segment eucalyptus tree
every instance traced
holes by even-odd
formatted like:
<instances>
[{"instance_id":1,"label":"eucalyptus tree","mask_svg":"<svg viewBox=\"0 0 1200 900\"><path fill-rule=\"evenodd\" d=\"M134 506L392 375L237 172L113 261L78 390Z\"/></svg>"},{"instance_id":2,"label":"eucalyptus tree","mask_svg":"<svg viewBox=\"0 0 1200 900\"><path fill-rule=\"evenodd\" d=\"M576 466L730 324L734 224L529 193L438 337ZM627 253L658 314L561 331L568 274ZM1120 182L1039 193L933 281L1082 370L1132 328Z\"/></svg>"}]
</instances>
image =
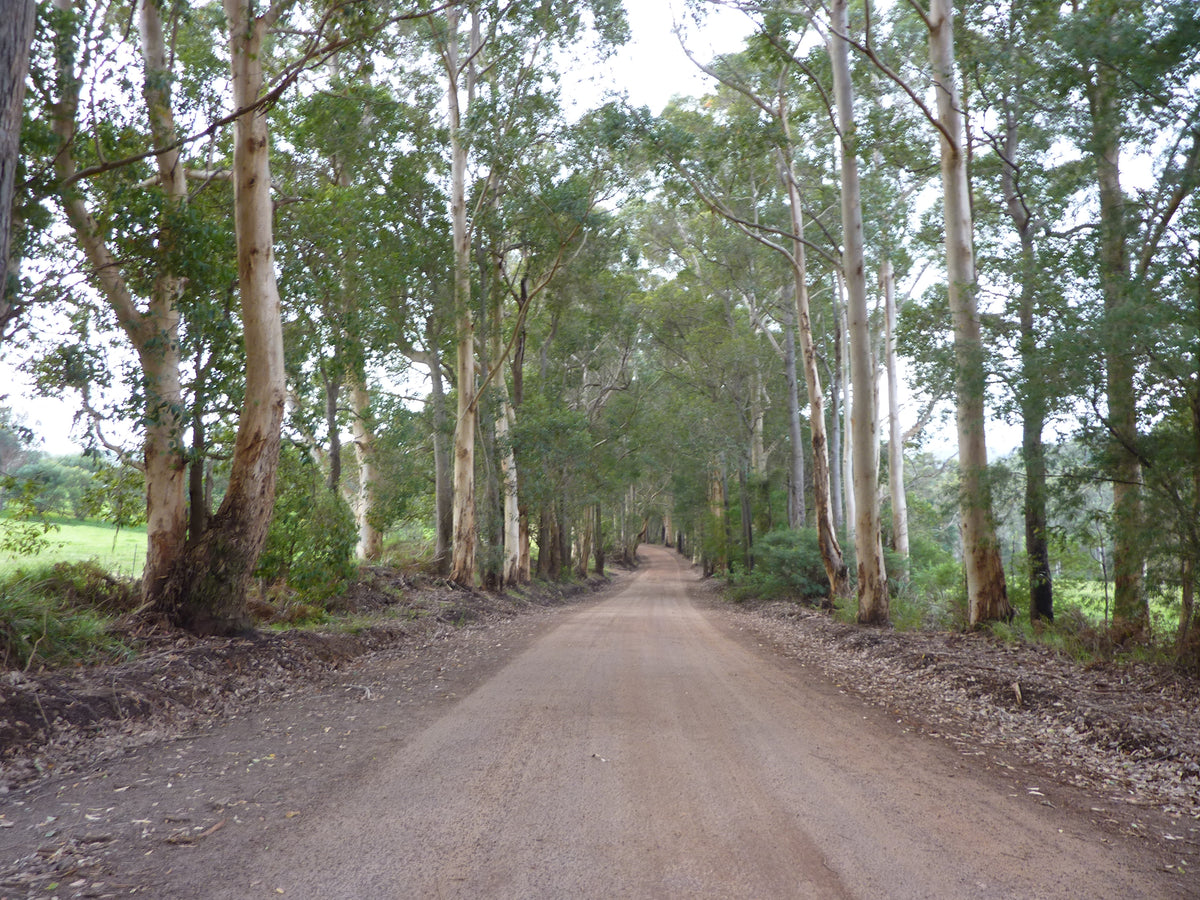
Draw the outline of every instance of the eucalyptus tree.
<instances>
[{"instance_id":1,"label":"eucalyptus tree","mask_svg":"<svg viewBox=\"0 0 1200 900\"><path fill-rule=\"evenodd\" d=\"M623 41L627 33L623 8L612 0L594 0L586 4L560 2L533 5L516 2L483 2L452 5L431 20L430 35L445 74L450 166L449 200L453 246L453 314L457 403L454 449L453 556L450 577L458 583L473 585L476 579L476 536L475 447L481 385L476 384L476 346L472 280L476 220L483 209L492 201L506 153L529 136L520 133L522 105L544 100L543 80L551 75L546 66L554 51L564 49L584 35L589 20L603 42ZM472 197L468 177L472 162L481 167ZM481 139L486 137L491 159L481 153ZM487 121L489 128L474 127Z\"/></svg>"},{"instance_id":2,"label":"eucalyptus tree","mask_svg":"<svg viewBox=\"0 0 1200 900\"><path fill-rule=\"evenodd\" d=\"M878 492L877 418L875 408L875 370L868 314L861 194L857 156L858 148L848 42L849 21L846 0L833 0L830 11L831 27L829 46L839 133L843 235L843 269L848 297L849 331L854 397L853 413L855 453L853 479L857 514L855 532L858 572L858 622L865 624L879 624L888 621L888 591L882 549Z\"/></svg>"},{"instance_id":3,"label":"eucalyptus tree","mask_svg":"<svg viewBox=\"0 0 1200 900\"><path fill-rule=\"evenodd\" d=\"M137 149L153 148L142 157L154 159L153 172L121 170L124 193L151 192L155 199L139 208L158 219L153 249L159 250L146 278L137 264L123 263L113 246L113 217L96 207L104 198L86 178L106 171L104 157L83 157L93 147L105 155L129 153L130 124L122 120L116 98L84 96L84 87L98 77L116 84L117 78L106 59L129 52L108 29L107 23L67 0L57 0L49 21L53 30L53 88L41 98L59 143L53 157L61 210L88 262L92 282L104 297L140 360L144 398L144 461L147 502L148 551L142 586L147 603L162 604L170 572L184 551L187 524L185 498L179 302L185 283L187 172L180 152L171 87L174 78L159 6L149 2L140 5L139 34L142 65L144 107L150 128ZM82 132L85 108L97 104L108 107L114 115L89 142ZM138 177L149 175L143 188Z\"/></svg>"},{"instance_id":4,"label":"eucalyptus tree","mask_svg":"<svg viewBox=\"0 0 1200 900\"><path fill-rule=\"evenodd\" d=\"M1031 619L1054 619L1048 516L1047 464L1044 432L1062 398L1078 387L1077 379L1048 377L1052 371L1071 372L1071 367L1055 360L1056 345L1063 342L1052 323L1063 320L1069 264L1062 254L1063 239L1048 233L1054 223L1063 223L1068 205L1081 188L1079 163L1055 161L1051 152L1056 140L1062 140L1069 113L1050 88L1052 74L1047 64L1045 37L1058 27L1059 7L1045 2L1016 2L984 10L971 9L965 20L960 54L973 120L981 139L975 150L973 169L981 278L1008 299L991 362L999 373L1006 358L1014 357L1016 370L1002 379L1008 382L1022 429L1023 511Z\"/></svg>"},{"instance_id":5,"label":"eucalyptus tree","mask_svg":"<svg viewBox=\"0 0 1200 900\"><path fill-rule=\"evenodd\" d=\"M438 192L430 176L437 171L441 147L431 120L432 84L427 72L375 73L374 54L385 52L403 58L412 54L410 26L385 42L342 50L306 78L306 95L280 109L280 128L288 144L280 155L279 182L301 201L281 206L280 256L286 291L285 316L289 323L289 391L296 402L293 414L313 448L321 448L314 420L323 419L325 469L330 490L341 490L341 433L347 423L353 432L354 476L346 491L354 511L359 535L357 553L361 558L376 559L382 548L382 534L376 524L378 479L372 397L377 390L372 376L395 347L407 349L417 292L429 291L428 267L420 252L427 248L431 218L440 217ZM306 394L314 386L322 397L314 403Z\"/></svg>"},{"instance_id":6,"label":"eucalyptus tree","mask_svg":"<svg viewBox=\"0 0 1200 900\"><path fill-rule=\"evenodd\" d=\"M224 7L164 7L149 0L138 5L137 51L125 45L120 22L69 0L57 0L49 22L52 74L40 99L58 142L49 153L57 181L58 205L83 254L90 284L106 303L138 358L136 394L142 398L149 551L142 588L150 605L176 623L199 630L233 631L247 624L243 591L263 543L270 514L284 400L283 346L273 260L272 205L267 111L302 69L340 44L325 32L334 16L287 2L268 7L231 0ZM185 501L183 432L186 424L181 334L188 283L198 265L196 231L208 226L194 218L189 178L203 191L232 188L237 260L237 315L245 357L241 409L224 500L201 534L189 534ZM268 46L268 32L288 24L289 40ZM179 121L208 123L193 134L182 133ZM124 72L141 73L141 98ZM232 122L234 134L227 142L221 129Z\"/></svg>"},{"instance_id":7,"label":"eucalyptus tree","mask_svg":"<svg viewBox=\"0 0 1200 900\"><path fill-rule=\"evenodd\" d=\"M1143 587L1143 569L1146 556L1142 486L1147 460L1140 446L1138 398L1144 391L1139 369L1145 358L1137 338L1158 284L1152 274L1168 237L1196 191L1200 158L1200 96L1196 89L1200 15L1193 3L1173 2L1150 6L1118 0L1096 0L1073 5L1058 33L1057 50L1061 57L1059 90L1086 107L1087 113L1078 124L1077 144L1094 166L1099 221L1095 261L1104 308L1102 340L1105 371L1105 411L1101 422L1108 435L1112 466L1115 588L1114 621L1122 627L1142 631L1148 622L1148 606ZM1132 151L1150 159L1150 184L1131 193L1122 180L1128 173L1121 156ZM1143 174L1147 168L1145 158L1137 163Z\"/></svg>"},{"instance_id":8,"label":"eucalyptus tree","mask_svg":"<svg viewBox=\"0 0 1200 900\"><path fill-rule=\"evenodd\" d=\"M848 573L833 521L824 397L813 332L808 279L808 249L815 248L836 263L836 251L814 244L805 234L801 143L795 133L796 120L826 114L819 97L801 90L811 69L797 54L810 22L806 14L780 13L769 16L745 53L723 57L701 68L720 82L714 121L705 122L702 114L670 124L674 131L665 132L659 146L672 167L712 212L721 216L745 234L780 254L791 265L791 289L809 404L813 468L814 508L821 552L834 597L846 596L849 591ZM787 223L757 219L753 204L761 195L753 193L750 209L740 199L746 194L737 181L739 163L752 171L762 170L764 160L775 169L775 180L786 199ZM755 112L767 126L745 131L722 128L720 120L741 103ZM708 146L689 146L686 129L704 127ZM750 140L749 146L737 146L744 133Z\"/></svg>"},{"instance_id":9,"label":"eucalyptus tree","mask_svg":"<svg viewBox=\"0 0 1200 900\"><path fill-rule=\"evenodd\" d=\"M982 344L977 301L972 218L961 106L955 69L953 3L949 0L932 0L927 12L914 5L928 28L931 70L937 103L936 125L941 149L947 286L955 339L955 390L961 488L961 513L968 592L968 619L972 625L985 620L1012 618L1013 610L1008 600L1004 571L996 539L987 482L987 455L985 429L985 385Z\"/></svg>"}]
</instances>

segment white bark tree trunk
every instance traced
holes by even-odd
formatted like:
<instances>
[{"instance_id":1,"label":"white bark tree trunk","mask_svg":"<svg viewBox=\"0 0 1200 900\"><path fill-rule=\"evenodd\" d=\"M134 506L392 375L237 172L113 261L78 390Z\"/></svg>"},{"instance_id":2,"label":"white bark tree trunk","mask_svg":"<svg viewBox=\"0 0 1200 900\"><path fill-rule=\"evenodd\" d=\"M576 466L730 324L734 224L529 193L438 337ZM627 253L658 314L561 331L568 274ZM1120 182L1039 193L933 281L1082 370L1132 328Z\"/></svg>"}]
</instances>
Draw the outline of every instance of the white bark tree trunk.
<instances>
[{"instance_id":1,"label":"white bark tree trunk","mask_svg":"<svg viewBox=\"0 0 1200 900\"><path fill-rule=\"evenodd\" d=\"M881 266L880 279L885 301L885 363L887 378L889 417L889 491L892 509L893 540L896 553L906 560L910 556L902 431L900 423L899 381L895 336L897 312L894 290L894 276L891 261L885 259Z\"/></svg>"},{"instance_id":2,"label":"white bark tree trunk","mask_svg":"<svg viewBox=\"0 0 1200 900\"><path fill-rule=\"evenodd\" d=\"M374 522L372 514L377 505L377 494L378 474L375 455L375 438L369 392L356 373L350 385L350 395L352 411L352 431L358 471L358 487L354 511L358 535L356 554L361 559L369 561L378 560L383 552L383 535Z\"/></svg>"},{"instance_id":3,"label":"white bark tree trunk","mask_svg":"<svg viewBox=\"0 0 1200 900\"><path fill-rule=\"evenodd\" d=\"M501 372L495 381L499 402L499 412L496 423L496 441L499 453L503 494L503 540L504 558L502 580L503 585L512 585L522 583L522 546L517 463L512 442L512 432L516 423L515 410L510 398L506 377Z\"/></svg>"},{"instance_id":4,"label":"white bark tree trunk","mask_svg":"<svg viewBox=\"0 0 1200 900\"><path fill-rule=\"evenodd\" d=\"M785 371L788 393L789 432L791 447L791 469L789 482L788 505L789 527L795 530L806 526L804 450L800 416L800 407L795 344L795 328L792 315L788 315L784 333Z\"/></svg>"},{"instance_id":5,"label":"white bark tree trunk","mask_svg":"<svg viewBox=\"0 0 1200 900\"><path fill-rule=\"evenodd\" d=\"M170 570L183 552L187 536L186 469L182 436L183 427L178 303L184 284L181 276L165 268L154 276L148 307L143 313L126 279L122 263L112 253L80 190L72 185L59 191L64 213L92 269L94 282L109 304L138 357L143 372L145 393L143 461L146 489L148 546L142 582L143 600L152 605L159 603ZM171 75L158 5L146 0L140 6L145 99L154 147L168 148L177 140L169 90ZM59 39L59 82L64 90L52 109L52 126L63 147L55 159L55 173L63 185L71 181L78 170L73 147L76 134L80 84L71 39L64 35ZM186 202L185 176L177 149L165 149L156 155L158 182L166 197L160 244L166 258L178 236L170 224L174 208ZM73 0L55 0L55 8L64 12L74 9Z\"/></svg>"},{"instance_id":6,"label":"white bark tree trunk","mask_svg":"<svg viewBox=\"0 0 1200 900\"><path fill-rule=\"evenodd\" d=\"M275 277L268 125L264 108L239 115L234 127L234 214L237 239L238 279L246 359L245 392L226 494L202 539L174 566L161 606L176 623L202 633L232 633L249 625L245 604L246 590L266 538L272 510L286 392L280 303ZM246 110L261 99L263 84L263 41L276 13L254 16L251 0L224 0L229 35L234 107Z\"/></svg>"},{"instance_id":7,"label":"white bark tree trunk","mask_svg":"<svg viewBox=\"0 0 1200 900\"><path fill-rule=\"evenodd\" d=\"M479 48L478 28L472 28L466 59L462 60L459 50L459 9L451 6L446 13L447 35L442 57L446 70L451 162L450 206L453 248L453 304L455 333L457 412L454 436L453 538L450 580L472 588L476 583L476 561L475 442L478 408L476 369L475 328L471 305L471 236L467 218L466 185L468 150L465 140L461 91L465 89L468 99L474 94L475 67Z\"/></svg>"},{"instance_id":8,"label":"white bark tree trunk","mask_svg":"<svg viewBox=\"0 0 1200 900\"><path fill-rule=\"evenodd\" d=\"M877 418L875 412L875 375L867 300L861 198L856 151L856 140L847 38L848 21L847 0L832 0L831 15L834 35L830 38L829 49L840 134L842 189L843 261L847 290L848 331L854 403L851 418L856 449L853 471L853 491L857 513L855 535L858 581L858 621L863 624L882 624L888 621L888 589L882 549L877 468Z\"/></svg>"},{"instance_id":9,"label":"white bark tree trunk","mask_svg":"<svg viewBox=\"0 0 1200 900\"><path fill-rule=\"evenodd\" d=\"M956 370L955 388L961 486L960 504L967 580L970 625L987 620L1012 618L1013 610L1007 598L1005 578L991 512L991 504L987 481L987 456L985 434L985 376L980 322L977 309L972 223L965 155L962 147L964 128L955 77L952 0L932 0L929 15L931 64L936 91L940 135L949 302L953 324Z\"/></svg>"},{"instance_id":10,"label":"white bark tree trunk","mask_svg":"<svg viewBox=\"0 0 1200 900\"><path fill-rule=\"evenodd\" d=\"M827 434L824 417L824 397L817 365L816 345L813 339L810 307L806 279L806 259L803 241L804 227L801 200L793 172L788 165L784 172L789 198L789 208L794 238L792 251L794 298L807 392L809 397L811 442L813 451L814 512L817 518L818 542L833 598L845 597L849 594L848 574L835 528L833 524Z\"/></svg>"}]
</instances>

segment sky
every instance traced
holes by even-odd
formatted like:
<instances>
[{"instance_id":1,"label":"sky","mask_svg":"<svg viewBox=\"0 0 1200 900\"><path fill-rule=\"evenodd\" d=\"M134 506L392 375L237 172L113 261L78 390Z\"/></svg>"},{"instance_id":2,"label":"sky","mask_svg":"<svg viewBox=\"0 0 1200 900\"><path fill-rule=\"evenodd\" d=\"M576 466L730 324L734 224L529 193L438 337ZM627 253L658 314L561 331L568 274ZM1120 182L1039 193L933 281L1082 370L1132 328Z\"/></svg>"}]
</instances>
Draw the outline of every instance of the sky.
<instances>
[{"instance_id":1,"label":"sky","mask_svg":"<svg viewBox=\"0 0 1200 900\"><path fill-rule=\"evenodd\" d=\"M634 106L647 106L657 115L672 97L678 95L698 96L711 90L711 82L685 54L674 31L676 22L685 22L684 37L688 47L699 60L707 61L720 54L737 51L752 28L745 14L716 6L710 7L699 29L683 14L682 4L676 0L625 0L632 38L604 68L606 74L611 74L611 85L626 90Z\"/></svg>"}]
</instances>

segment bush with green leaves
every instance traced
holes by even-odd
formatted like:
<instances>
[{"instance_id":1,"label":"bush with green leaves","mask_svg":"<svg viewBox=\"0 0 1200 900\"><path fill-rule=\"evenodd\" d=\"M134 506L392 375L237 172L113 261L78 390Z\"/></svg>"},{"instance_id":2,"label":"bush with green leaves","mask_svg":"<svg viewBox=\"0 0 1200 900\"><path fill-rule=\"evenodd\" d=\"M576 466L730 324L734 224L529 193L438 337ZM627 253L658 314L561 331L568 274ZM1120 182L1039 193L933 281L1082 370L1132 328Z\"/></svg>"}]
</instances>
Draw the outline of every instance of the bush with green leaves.
<instances>
[{"instance_id":1,"label":"bush with green leaves","mask_svg":"<svg viewBox=\"0 0 1200 900\"><path fill-rule=\"evenodd\" d=\"M357 536L353 515L345 500L328 488L317 465L295 446L284 446L280 456L274 511L264 549L255 574L270 582L284 582L299 594L314 599L320 599L336 591L355 571L353 559Z\"/></svg>"},{"instance_id":2,"label":"bush with green leaves","mask_svg":"<svg viewBox=\"0 0 1200 900\"><path fill-rule=\"evenodd\" d=\"M32 557L52 547L53 543L49 535L59 527L49 521L39 507L38 500L43 488L37 481L20 479L14 476L4 476L0 481L0 489L3 493L4 503L4 515L0 520L0 554L16 557Z\"/></svg>"},{"instance_id":3,"label":"bush with green leaves","mask_svg":"<svg viewBox=\"0 0 1200 900\"><path fill-rule=\"evenodd\" d=\"M817 531L813 529L771 531L754 544L755 567L750 571L736 571L731 574L732 595L735 600L756 599L789 599L818 602L829 597L829 584L820 553Z\"/></svg>"}]
</instances>

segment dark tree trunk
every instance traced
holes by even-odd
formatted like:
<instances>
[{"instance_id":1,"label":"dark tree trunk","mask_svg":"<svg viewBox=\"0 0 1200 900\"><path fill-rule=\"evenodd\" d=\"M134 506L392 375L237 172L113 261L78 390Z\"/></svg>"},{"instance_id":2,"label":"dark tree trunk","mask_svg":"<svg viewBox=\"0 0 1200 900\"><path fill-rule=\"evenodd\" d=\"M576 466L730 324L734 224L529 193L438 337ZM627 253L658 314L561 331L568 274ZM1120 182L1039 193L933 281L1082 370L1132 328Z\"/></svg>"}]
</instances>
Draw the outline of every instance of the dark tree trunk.
<instances>
[{"instance_id":1,"label":"dark tree trunk","mask_svg":"<svg viewBox=\"0 0 1200 900\"><path fill-rule=\"evenodd\" d=\"M36 16L35 0L1 0L0 5L0 109L0 324L7 320L9 308L4 299L8 297L8 268L10 256L15 175L19 159L19 148L24 92Z\"/></svg>"},{"instance_id":2,"label":"dark tree trunk","mask_svg":"<svg viewBox=\"0 0 1200 900\"><path fill-rule=\"evenodd\" d=\"M207 451L206 440L206 431L203 419L203 397L198 391L193 409L192 424L192 451L189 463L189 511L188 546L194 546L208 529L210 514L210 504L206 474Z\"/></svg>"},{"instance_id":3,"label":"dark tree trunk","mask_svg":"<svg viewBox=\"0 0 1200 900\"><path fill-rule=\"evenodd\" d=\"M329 490L336 494L339 490L342 471L342 458L340 434L338 423L338 408L341 385L341 379L338 374L325 376L325 415L329 446L329 467L327 479Z\"/></svg>"},{"instance_id":4,"label":"dark tree trunk","mask_svg":"<svg viewBox=\"0 0 1200 900\"><path fill-rule=\"evenodd\" d=\"M452 475L447 445L452 438L442 378L440 357L435 339L431 341L431 393L433 413L433 442L435 473L436 541L434 564L435 574L444 578L449 572L453 535Z\"/></svg>"},{"instance_id":5,"label":"dark tree trunk","mask_svg":"<svg viewBox=\"0 0 1200 900\"><path fill-rule=\"evenodd\" d=\"M738 473L740 501L742 541L744 550L745 570L750 571L754 568L753 541L752 501L745 466L741 466Z\"/></svg>"},{"instance_id":6,"label":"dark tree trunk","mask_svg":"<svg viewBox=\"0 0 1200 900\"><path fill-rule=\"evenodd\" d=\"M593 554L595 573L599 576L604 577L605 555L603 533L603 517L601 503L594 504L593 514L594 518L593 533L594 544L593 549Z\"/></svg>"}]
</instances>

